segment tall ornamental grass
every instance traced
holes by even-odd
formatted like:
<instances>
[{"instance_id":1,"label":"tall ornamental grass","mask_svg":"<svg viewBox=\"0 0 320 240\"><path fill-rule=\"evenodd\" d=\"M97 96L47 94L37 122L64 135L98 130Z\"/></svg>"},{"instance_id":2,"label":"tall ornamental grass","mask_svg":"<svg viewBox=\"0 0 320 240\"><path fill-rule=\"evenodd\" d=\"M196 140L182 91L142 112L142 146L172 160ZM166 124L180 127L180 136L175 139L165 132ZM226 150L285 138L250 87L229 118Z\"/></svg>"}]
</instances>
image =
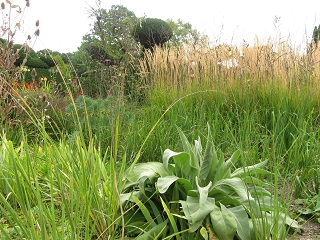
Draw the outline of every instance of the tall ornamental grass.
<instances>
[{"instance_id":1,"label":"tall ornamental grass","mask_svg":"<svg viewBox=\"0 0 320 240\"><path fill-rule=\"evenodd\" d=\"M314 45L309 45L304 50L301 46L295 47L290 44L290 39L284 41L280 39L278 41L271 39L267 41L263 42L256 38L254 45L250 46L246 44L239 46L229 46L225 45L211 46L202 45L197 47L185 46L178 48L157 48L153 51L147 51L144 55L144 59L140 60L140 65L141 73L149 84L151 86L156 86L168 90L186 89L194 87L204 88L220 87L237 84L252 83L259 83L261 88L267 85L275 83L278 88L283 87L289 89L298 89L307 85L313 93L318 94L319 85L317 80L320 75L320 48Z\"/></svg>"}]
</instances>

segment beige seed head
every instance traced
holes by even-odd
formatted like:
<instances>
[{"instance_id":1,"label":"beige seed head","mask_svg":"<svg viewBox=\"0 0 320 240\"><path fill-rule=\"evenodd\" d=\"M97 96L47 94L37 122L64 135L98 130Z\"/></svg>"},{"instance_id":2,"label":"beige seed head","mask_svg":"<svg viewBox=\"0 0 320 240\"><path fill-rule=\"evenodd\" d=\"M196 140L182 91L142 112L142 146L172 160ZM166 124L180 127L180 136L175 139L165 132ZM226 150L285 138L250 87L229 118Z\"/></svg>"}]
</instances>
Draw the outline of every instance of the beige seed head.
<instances>
[{"instance_id":1,"label":"beige seed head","mask_svg":"<svg viewBox=\"0 0 320 240\"><path fill-rule=\"evenodd\" d=\"M3 1L1 4L1 9L4 10L5 8L5 3Z\"/></svg>"}]
</instances>

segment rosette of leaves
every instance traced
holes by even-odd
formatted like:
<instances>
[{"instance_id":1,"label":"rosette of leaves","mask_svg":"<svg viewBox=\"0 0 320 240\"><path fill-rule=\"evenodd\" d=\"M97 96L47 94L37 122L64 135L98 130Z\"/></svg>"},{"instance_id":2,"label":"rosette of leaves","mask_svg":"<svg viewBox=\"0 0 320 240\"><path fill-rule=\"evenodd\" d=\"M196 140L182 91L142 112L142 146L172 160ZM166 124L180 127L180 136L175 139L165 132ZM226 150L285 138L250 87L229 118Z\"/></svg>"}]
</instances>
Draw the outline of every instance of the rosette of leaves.
<instances>
[{"instance_id":1,"label":"rosette of leaves","mask_svg":"<svg viewBox=\"0 0 320 240\"><path fill-rule=\"evenodd\" d=\"M220 239L224 240L233 239L254 239L261 236L261 228L268 229L267 238L274 234L273 229L277 228L277 234L283 236L286 232L286 226L298 227L297 223L288 216L285 209L273 198L272 194L265 189L266 184L256 176L270 173L264 169L267 161L233 170L242 153L238 149L226 162L223 156L219 157L212 140L209 125L206 147L203 151L200 137L194 143L194 145L190 144L182 131L178 129L182 143L183 152L175 152L169 149L164 150L163 162L151 162L136 164L126 171L124 192L120 195L126 211L125 218L125 228L128 235L137 236L141 239L162 239L174 236L178 239L201 239L200 235L205 239Z\"/></svg>"}]
</instances>

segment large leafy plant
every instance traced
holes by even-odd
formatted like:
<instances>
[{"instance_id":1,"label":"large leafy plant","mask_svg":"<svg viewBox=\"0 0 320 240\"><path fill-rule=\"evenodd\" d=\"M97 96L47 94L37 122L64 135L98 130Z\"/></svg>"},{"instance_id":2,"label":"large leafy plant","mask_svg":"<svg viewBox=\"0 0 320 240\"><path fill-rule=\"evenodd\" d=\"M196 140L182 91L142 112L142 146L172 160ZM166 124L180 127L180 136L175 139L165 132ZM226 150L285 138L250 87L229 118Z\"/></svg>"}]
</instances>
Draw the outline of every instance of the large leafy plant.
<instances>
[{"instance_id":1,"label":"large leafy plant","mask_svg":"<svg viewBox=\"0 0 320 240\"><path fill-rule=\"evenodd\" d=\"M270 173L263 169L267 161L262 162L252 166L241 167L234 170L236 163L240 159L241 151L236 151L226 162L223 155L218 154L213 143L209 126L206 146L203 152L200 136L194 145L190 144L182 131L178 129L182 143L183 152L175 152L169 149L164 150L163 162L152 162L137 164L129 168L126 172L125 178L126 184L122 196L122 202L126 208L125 224L128 235L139 235L139 239L170 238L174 236L178 239L199 239L200 235L205 239L258 239L263 231L268 237L275 234L283 236L286 232L286 225L293 227L298 227L295 221L288 216L283 208L270 192L263 188L267 185L256 176L261 175Z\"/></svg>"}]
</instances>

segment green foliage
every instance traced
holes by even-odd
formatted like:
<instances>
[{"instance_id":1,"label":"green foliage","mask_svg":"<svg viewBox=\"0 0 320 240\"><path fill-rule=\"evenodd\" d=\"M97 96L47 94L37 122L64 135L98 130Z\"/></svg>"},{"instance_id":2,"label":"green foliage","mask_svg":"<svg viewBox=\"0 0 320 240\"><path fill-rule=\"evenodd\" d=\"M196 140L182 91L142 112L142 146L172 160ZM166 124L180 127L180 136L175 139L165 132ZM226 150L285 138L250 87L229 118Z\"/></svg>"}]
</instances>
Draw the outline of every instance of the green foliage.
<instances>
[{"instance_id":1,"label":"green foliage","mask_svg":"<svg viewBox=\"0 0 320 240\"><path fill-rule=\"evenodd\" d=\"M294 203L299 206L296 211L299 214L303 216L314 218L320 223L320 168L314 166L311 168L308 167L301 170L300 176L296 176L297 187L296 188L295 195L297 198Z\"/></svg>"},{"instance_id":2,"label":"green foliage","mask_svg":"<svg viewBox=\"0 0 320 240\"><path fill-rule=\"evenodd\" d=\"M94 68L93 59L91 58L89 52L84 49L83 45L77 49L79 50L75 52L70 54L70 61L75 70L75 71L79 77L80 76L85 75L86 72L89 71Z\"/></svg>"},{"instance_id":3,"label":"green foliage","mask_svg":"<svg viewBox=\"0 0 320 240\"><path fill-rule=\"evenodd\" d=\"M100 145L104 148L108 147L111 143L112 137L112 129L115 123L116 117L119 115L124 124L132 118L131 113L126 109L124 104L119 105L116 99L110 96L104 99L93 99L89 97L85 96L80 96L75 100L75 105L69 104L66 108L66 114L69 118L70 122L70 126L67 130L71 136L76 136L79 132L80 128L87 142L93 136L98 140ZM79 125L73 124L78 121Z\"/></svg>"},{"instance_id":4,"label":"green foliage","mask_svg":"<svg viewBox=\"0 0 320 240\"><path fill-rule=\"evenodd\" d=\"M30 68L39 68L46 69L50 67L43 61L39 58L35 57L37 58L29 57L25 65L26 66Z\"/></svg>"},{"instance_id":5,"label":"green foliage","mask_svg":"<svg viewBox=\"0 0 320 240\"><path fill-rule=\"evenodd\" d=\"M319 41L320 37L320 24L317 28L317 26L315 26L313 31L312 38L313 43L315 43L317 45Z\"/></svg>"},{"instance_id":6,"label":"green foliage","mask_svg":"<svg viewBox=\"0 0 320 240\"><path fill-rule=\"evenodd\" d=\"M53 57L53 58L55 62L56 66L51 69L56 70L57 70L62 77L67 78L67 79L71 77L71 73L69 68L67 64L65 63L60 55L56 55L54 56Z\"/></svg>"},{"instance_id":7,"label":"green foliage","mask_svg":"<svg viewBox=\"0 0 320 240\"><path fill-rule=\"evenodd\" d=\"M91 58L101 63L105 63L103 62L107 59L115 59L114 56L111 55L110 52L106 46L101 41L97 40L90 40L90 42L88 43L83 43L83 46L84 48Z\"/></svg>"},{"instance_id":8,"label":"green foliage","mask_svg":"<svg viewBox=\"0 0 320 240\"><path fill-rule=\"evenodd\" d=\"M122 176L126 163L126 157L120 158L120 163L115 168L115 162L110 153L106 150L102 152L94 148L92 142L87 145L84 144L80 136L74 141L67 142L62 140L58 143L53 143L43 131L42 141L37 144L29 144L26 138L16 148L13 143L4 137L0 137L0 233L0 239L75 239L119 239L120 233L116 231L116 227L119 223L120 216L117 191L118 191L117 175Z\"/></svg>"},{"instance_id":9,"label":"green foliage","mask_svg":"<svg viewBox=\"0 0 320 240\"><path fill-rule=\"evenodd\" d=\"M178 19L176 23L173 19L169 19L165 22L167 22L171 28L173 33L172 37L168 42L169 45L172 45L178 47L183 45L184 44L189 44L195 46L198 44L205 43L203 42L208 42L208 36L204 35L203 35L198 31L192 27L192 25L188 22L184 22L180 19Z\"/></svg>"},{"instance_id":10,"label":"green foliage","mask_svg":"<svg viewBox=\"0 0 320 240\"><path fill-rule=\"evenodd\" d=\"M1 38L0 39L0 45L1 47L5 47L7 45L7 41L5 39Z\"/></svg>"},{"instance_id":11,"label":"green foliage","mask_svg":"<svg viewBox=\"0 0 320 240\"><path fill-rule=\"evenodd\" d=\"M52 58L53 54L52 51L46 49L44 50L37 51L37 55L39 58L41 60L47 64L49 68L50 67L54 67L55 65L55 63L53 59Z\"/></svg>"},{"instance_id":12,"label":"green foliage","mask_svg":"<svg viewBox=\"0 0 320 240\"><path fill-rule=\"evenodd\" d=\"M64 132L65 126L64 108L71 100L67 97L63 97L63 90L62 86L54 81L45 79L45 80L31 82L31 83L24 82L16 88L15 96L17 105L12 113L12 116L15 121L11 129L19 133L21 128L27 132L28 136L35 141L39 138L41 138L42 132L40 132L44 129L49 136L56 139L61 137L60 133ZM38 128L40 124L42 128Z\"/></svg>"},{"instance_id":13,"label":"green foliage","mask_svg":"<svg viewBox=\"0 0 320 240\"><path fill-rule=\"evenodd\" d=\"M95 59L100 62L104 62L107 58L112 60L114 62L119 62L125 60L130 55L137 55L138 51L138 46L129 33L138 20L134 13L121 5L112 5L108 12L106 9L102 9L101 6L97 9L91 8L90 11L91 15L94 19L94 23L90 34L85 35L83 38L86 49L93 59Z\"/></svg>"},{"instance_id":14,"label":"green foliage","mask_svg":"<svg viewBox=\"0 0 320 240\"><path fill-rule=\"evenodd\" d=\"M307 198L303 199L296 199L294 203L304 207L301 207L296 210L296 211L298 214L307 218L312 218L316 219L319 224L320 222L320 194Z\"/></svg>"},{"instance_id":15,"label":"green foliage","mask_svg":"<svg viewBox=\"0 0 320 240\"><path fill-rule=\"evenodd\" d=\"M25 82L29 83L33 81L37 81L41 78L44 77L48 79L49 80L55 81L58 84L63 84L63 81L61 76L57 71L53 69L49 69L39 68L35 69L37 75L35 76L32 75L32 68L31 70L28 68L24 68L22 75L19 81L21 82Z\"/></svg>"},{"instance_id":16,"label":"green foliage","mask_svg":"<svg viewBox=\"0 0 320 240\"><path fill-rule=\"evenodd\" d=\"M242 152L236 151L226 162L223 155L219 157L212 140L211 133L209 127L206 146L203 151L200 137L192 146L182 131L178 128L184 152L176 152L166 149L163 155L163 163L152 162L137 164L131 167L126 172L124 193L120 196L127 207L131 206L130 202L137 204L127 215L126 230L132 234L137 234L141 237L148 235L149 231L159 224L164 224L166 217L160 214L163 210L159 199L163 199L165 206L169 206L170 211L175 220L168 224L166 230L159 229L156 234L168 235L180 232L184 239L190 239L200 234L206 239L218 238L219 239L253 239L260 234L261 227L257 222L264 219L268 219L262 227L269 230L266 237L276 233L272 229L276 229L280 239L286 231L285 224L297 228L297 223L288 216L284 208L278 205L271 193L264 189L265 183L256 177L270 173L263 169L267 161L250 166L243 167L233 170ZM130 226L138 226L142 231L131 231ZM151 217L146 212L154 213ZM173 223L178 223L179 229ZM190 231L182 234L186 230Z\"/></svg>"},{"instance_id":17,"label":"green foliage","mask_svg":"<svg viewBox=\"0 0 320 240\"><path fill-rule=\"evenodd\" d=\"M161 45L170 40L173 34L172 30L168 23L160 19L152 18L145 18L147 19L142 19L139 23L135 25L132 31L132 35L136 40L140 42L142 46L146 49L150 49L154 47L156 45Z\"/></svg>"}]
</instances>

